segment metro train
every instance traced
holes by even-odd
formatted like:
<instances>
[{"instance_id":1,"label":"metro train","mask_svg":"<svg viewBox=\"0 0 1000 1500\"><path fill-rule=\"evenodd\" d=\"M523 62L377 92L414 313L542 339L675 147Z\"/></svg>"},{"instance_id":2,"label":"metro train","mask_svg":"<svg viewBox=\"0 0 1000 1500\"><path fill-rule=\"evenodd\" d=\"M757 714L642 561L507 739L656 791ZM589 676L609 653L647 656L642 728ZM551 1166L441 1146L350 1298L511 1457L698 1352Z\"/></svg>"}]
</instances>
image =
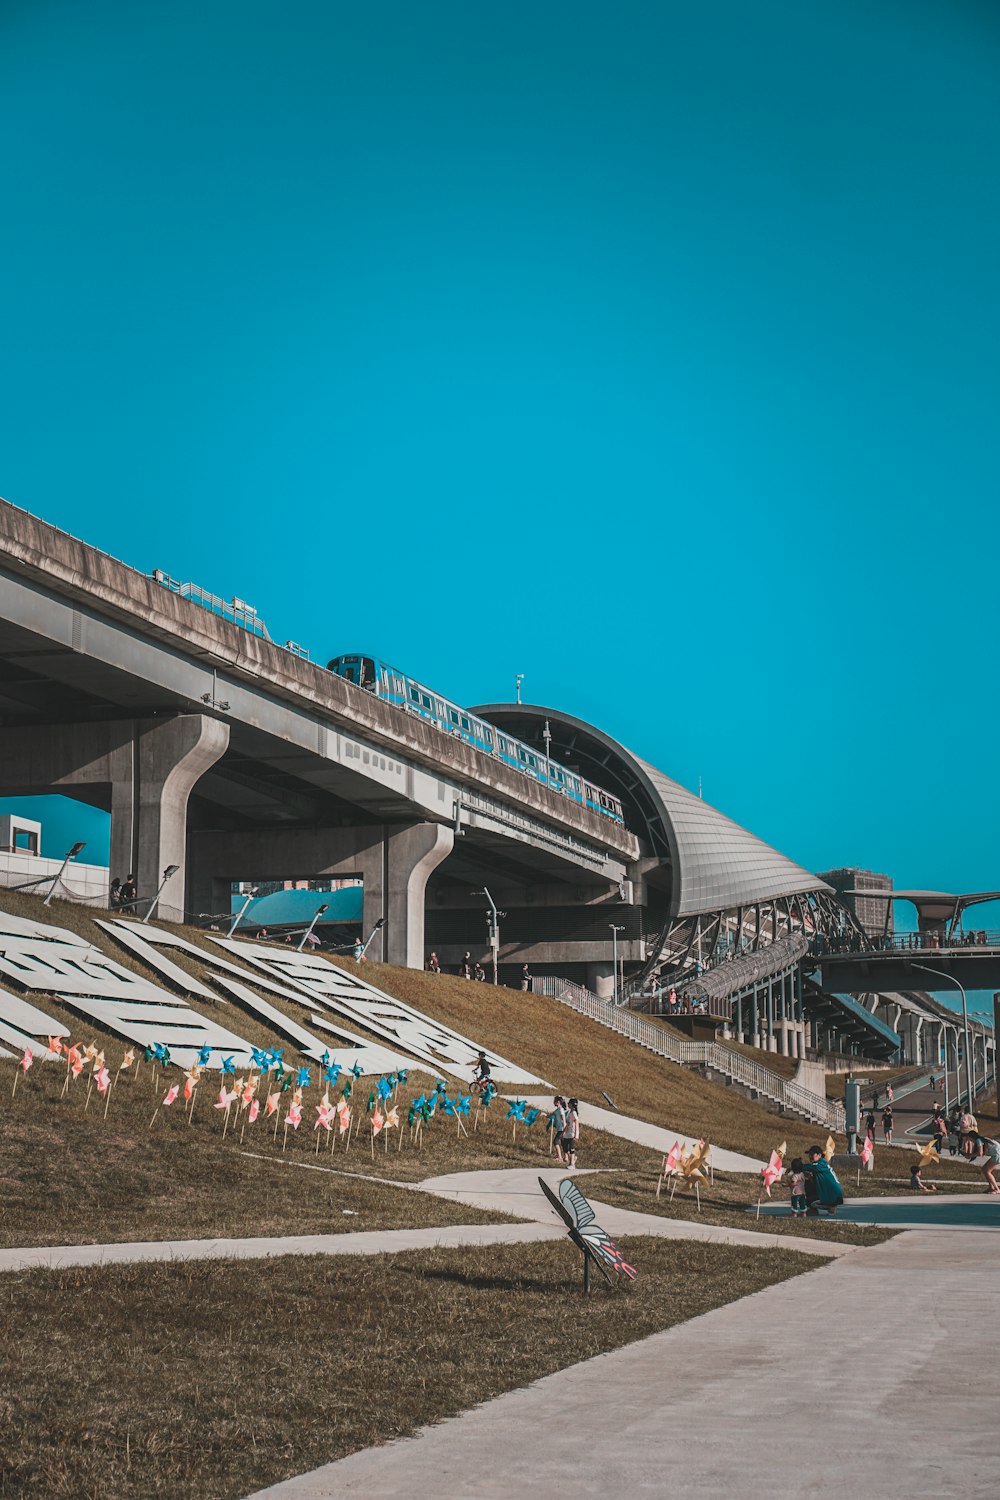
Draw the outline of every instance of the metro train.
<instances>
[{"instance_id":1,"label":"metro train","mask_svg":"<svg viewBox=\"0 0 1000 1500\"><path fill-rule=\"evenodd\" d=\"M624 826L622 808L619 799L493 725L481 719L379 659L361 655L342 655L329 660L328 670L371 692L376 696L434 723L438 728L495 757L514 769L599 814Z\"/></svg>"}]
</instances>

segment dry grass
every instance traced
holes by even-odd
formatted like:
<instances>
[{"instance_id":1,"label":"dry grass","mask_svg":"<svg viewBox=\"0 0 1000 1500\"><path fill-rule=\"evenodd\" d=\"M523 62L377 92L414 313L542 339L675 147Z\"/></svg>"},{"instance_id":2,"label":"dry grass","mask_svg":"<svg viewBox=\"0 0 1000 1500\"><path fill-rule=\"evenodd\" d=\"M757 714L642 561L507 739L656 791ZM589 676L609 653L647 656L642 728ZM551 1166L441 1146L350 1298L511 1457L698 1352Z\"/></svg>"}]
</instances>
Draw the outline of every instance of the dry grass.
<instances>
[{"instance_id":1,"label":"dry grass","mask_svg":"<svg viewBox=\"0 0 1000 1500\"><path fill-rule=\"evenodd\" d=\"M169 1110L161 1109L151 1131L150 1120L165 1088L161 1073L155 1094L151 1090L152 1071L145 1065L136 1084L122 1080L113 1092L107 1122L95 1092L85 1113L86 1081L81 1078L65 1101L58 1098L65 1071L54 1065L36 1065L19 1085L12 1105L10 1095L14 1066L8 1062L0 1070L0 1244L7 1246L117 1242L139 1239L189 1238L318 1233L501 1221L502 1217L360 1177L371 1168L368 1146L315 1157L311 1108L298 1137L291 1131L288 1159L352 1170L353 1177L292 1169L282 1162L263 1121L247 1132L244 1149L279 1157L261 1162L242 1154L236 1130L223 1139L223 1115L212 1108L217 1081L197 1100L192 1125L187 1124L180 1101ZM380 1155L379 1176L394 1175Z\"/></svg>"},{"instance_id":2,"label":"dry grass","mask_svg":"<svg viewBox=\"0 0 1000 1500\"><path fill-rule=\"evenodd\" d=\"M598 1285L589 1299L580 1295L580 1257L567 1242L338 1260L304 1259L38 1271L2 1279L7 1327L19 1332L7 1345L0 1399L4 1438L0 1467L0 1495L89 1496L228 1500L367 1446L381 1443L606 1350L610 1350L815 1267L813 1257L636 1238L626 1248L641 1277L631 1291Z\"/></svg>"}]
</instances>

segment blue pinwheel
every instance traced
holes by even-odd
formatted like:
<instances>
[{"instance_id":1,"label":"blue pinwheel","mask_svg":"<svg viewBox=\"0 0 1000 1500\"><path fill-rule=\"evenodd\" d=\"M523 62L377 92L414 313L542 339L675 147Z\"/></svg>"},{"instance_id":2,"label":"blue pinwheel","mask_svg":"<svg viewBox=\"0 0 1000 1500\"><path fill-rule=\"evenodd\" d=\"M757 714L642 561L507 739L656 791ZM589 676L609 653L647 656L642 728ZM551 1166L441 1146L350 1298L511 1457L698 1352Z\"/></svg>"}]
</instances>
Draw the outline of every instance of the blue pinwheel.
<instances>
[{"instance_id":1,"label":"blue pinwheel","mask_svg":"<svg viewBox=\"0 0 1000 1500\"><path fill-rule=\"evenodd\" d=\"M376 1087L380 1099L383 1103L392 1093L392 1083L384 1078L380 1078Z\"/></svg>"},{"instance_id":2,"label":"blue pinwheel","mask_svg":"<svg viewBox=\"0 0 1000 1500\"><path fill-rule=\"evenodd\" d=\"M487 1082L481 1093L481 1101L484 1107L489 1108L493 1100L497 1095L497 1089L491 1082Z\"/></svg>"},{"instance_id":3,"label":"blue pinwheel","mask_svg":"<svg viewBox=\"0 0 1000 1500\"><path fill-rule=\"evenodd\" d=\"M221 1068L222 1075L235 1075L235 1064L233 1056L229 1056L222 1059Z\"/></svg>"},{"instance_id":4,"label":"blue pinwheel","mask_svg":"<svg viewBox=\"0 0 1000 1500\"><path fill-rule=\"evenodd\" d=\"M342 1092L342 1099L347 1100L351 1097L352 1089L351 1082L345 1080Z\"/></svg>"},{"instance_id":5,"label":"blue pinwheel","mask_svg":"<svg viewBox=\"0 0 1000 1500\"><path fill-rule=\"evenodd\" d=\"M325 1049L320 1060L321 1063L324 1068L328 1067L330 1063L330 1054L328 1049Z\"/></svg>"},{"instance_id":6,"label":"blue pinwheel","mask_svg":"<svg viewBox=\"0 0 1000 1500\"><path fill-rule=\"evenodd\" d=\"M417 1111L421 1111L425 1103L425 1094L422 1093L417 1099L412 1102L413 1109Z\"/></svg>"},{"instance_id":7,"label":"blue pinwheel","mask_svg":"<svg viewBox=\"0 0 1000 1500\"><path fill-rule=\"evenodd\" d=\"M520 1100L518 1101L512 1101L509 1105L506 1119L524 1123L526 1122L527 1100Z\"/></svg>"},{"instance_id":8,"label":"blue pinwheel","mask_svg":"<svg viewBox=\"0 0 1000 1500\"><path fill-rule=\"evenodd\" d=\"M356 1082L362 1075L364 1070L361 1067L357 1060L352 1066L350 1071Z\"/></svg>"},{"instance_id":9,"label":"blue pinwheel","mask_svg":"<svg viewBox=\"0 0 1000 1500\"><path fill-rule=\"evenodd\" d=\"M371 1113L374 1105L376 1096L374 1090L370 1090L367 1100L367 1112Z\"/></svg>"},{"instance_id":10,"label":"blue pinwheel","mask_svg":"<svg viewBox=\"0 0 1000 1500\"><path fill-rule=\"evenodd\" d=\"M270 1060L270 1055L267 1049L259 1049L255 1047L251 1047L252 1060L254 1065L264 1073L268 1071Z\"/></svg>"},{"instance_id":11,"label":"blue pinwheel","mask_svg":"<svg viewBox=\"0 0 1000 1500\"><path fill-rule=\"evenodd\" d=\"M283 1054L284 1048L276 1049L272 1048L269 1053L270 1063L283 1073L284 1070Z\"/></svg>"},{"instance_id":12,"label":"blue pinwheel","mask_svg":"<svg viewBox=\"0 0 1000 1500\"><path fill-rule=\"evenodd\" d=\"M524 1117L526 1125L530 1128L538 1119L541 1112L538 1108L529 1108Z\"/></svg>"},{"instance_id":13,"label":"blue pinwheel","mask_svg":"<svg viewBox=\"0 0 1000 1500\"><path fill-rule=\"evenodd\" d=\"M439 1100L440 1106L445 1116L456 1117L456 1103L446 1095L442 1095Z\"/></svg>"},{"instance_id":14,"label":"blue pinwheel","mask_svg":"<svg viewBox=\"0 0 1000 1500\"><path fill-rule=\"evenodd\" d=\"M460 1096L456 1103L456 1110L458 1114L468 1117L470 1111L471 1101L471 1094L464 1096Z\"/></svg>"},{"instance_id":15,"label":"blue pinwheel","mask_svg":"<svg viewBox=\"0 0 1000 1500\"><path fill-rule=\"evenodd\" d=\"M164 1044L159 1043L155 1043L153 1047L154 1056L157 1062L163 1066L167 1066L171 1062L169 1050Z\"/></svg>"},{"instance_id":16,"label":"blue pinwheel","mask_svg":"<svg viewBox=\"0 0 1000 1500\"><path fill-rule=\"evenodd\" d=\"M324 1077L330 1083L335 1085L339 1077L341 1071L341 1067L338 1063L334 1063L324 1068Z\"/></svg>"},{"instance_id":17,"label":"blue pinwheel","mask_svg":"<svg viewBox=\"0 0 1000 1500\"><path fill-rule=\"evenodd\" d=\"M297 1077L297 1085L302 1088L309 1087L311 1083L311 1078L308 1068L303 1067L298 1070Z\"/></svg>"},{"instance_id":18,"label":"blue pinwheel","mask_svg":"<svg viewBox=\"0 0 1000 1500\"><path fill-rule=\"evenodd\" d=\"M426 1100L420 1111L421 1117L425 1122L429 1122L434 1116L436 1104L436 1096Z\"/></svg>"},{"instance_id":19,"label":"blue pinwheel","mask_svg":"<svg viewBox=\"0 0 1000 1500\"><path fill-rule=\"evenodd\" d=\"M197 1064L204 1067L208 1062L211 1054L211 1050L210 1046L206 1044L199 1049L197 1056Z\"/></svg>"},{"instance_id":20,"label":"blue pinwheel","mask_svg":"<svg viewBox=\"0 0 1000 1500\"><path fill-rule=\"evenodd\" d=\"M437 1081L435 1090L438 1095L442 1095L446 1093L447 1089L447 1085L445 1081Z\"/></svg>"},{"instance_id":21,"label":"blue pinwheel","mask_svg":"<svg viewBox=\"0 0 1000 1500\"><path fill-rule=\"evenodd\" d=\"M408 1070L404 1069L399 1069L396 1075L397 1083L406 1083L408 1076Z\"/></svg>"},{"instance_id":22,"label":"blue pinwheel","mask_svg":"<svg viewBox=\"0 0 1000 1500\"><path fill-rule=\"evenodd\" d=\"M411 1103L408 1109L407 1120L408 1125L412 1131L412 1129L416 1121L417 1113L414 1103Z\"/></svg>"}]
</instances>

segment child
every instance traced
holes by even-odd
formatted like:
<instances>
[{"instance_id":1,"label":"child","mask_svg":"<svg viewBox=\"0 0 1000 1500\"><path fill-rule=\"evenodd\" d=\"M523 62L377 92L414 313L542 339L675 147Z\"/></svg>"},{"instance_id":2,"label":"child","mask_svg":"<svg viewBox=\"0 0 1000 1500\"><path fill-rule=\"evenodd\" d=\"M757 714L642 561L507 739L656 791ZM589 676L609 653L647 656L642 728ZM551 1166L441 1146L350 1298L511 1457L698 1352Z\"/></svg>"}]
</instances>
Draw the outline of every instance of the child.
<instances>
[{"instance_id":1,"label":"child","mask_svg":"<svg viewBox=\"0 0 1000 1500\"><path fill-rule=\"evenodd\" d=\"M560 1164L564 1164L567 1160L563 1153L563 1135L565 1130L567 1113L566 1102L562 1096L555 1096L553 1113L550 1118L552 1127L552 1153Z\"/></svg>"},{"instance_id":2,"label":"child","mask_svg":"<svg viewBox=\"0 0 1000 1500\"><path fill-rule=\"evenodd\" d=\"M576 1098L570 1098L568 1102L562 1146L568 1164L571 1169L575 1170L578 1144L580 1131L578 1108L578 1102Z\"/></svg>"},{"instance_id":3,"label":"child","mask_svg":"<svg viewBox=\"0 0 1000 1500\"><path fill-rule=\"evenodd\" d=\"M789 1178L789 1183L791 1198L791 1210L794 1217L805 1217L807 1204L805 1193L805 1177L803 1163L800 1158L795 1158L791 1163Z\"/></svg>"},{"instance_id":4,"label":"child","mask_svg":"<svg viewBox=\"0 0 1000 1500\"><path fill-rule=\"evenodd\" d=\"M910 1167L910 1189L925 1192L937 1192L936 1186L932 1184L929 1185L924 1183L921 1176L922 1164L918 1162Z\"/></svg>"}]
</instances>

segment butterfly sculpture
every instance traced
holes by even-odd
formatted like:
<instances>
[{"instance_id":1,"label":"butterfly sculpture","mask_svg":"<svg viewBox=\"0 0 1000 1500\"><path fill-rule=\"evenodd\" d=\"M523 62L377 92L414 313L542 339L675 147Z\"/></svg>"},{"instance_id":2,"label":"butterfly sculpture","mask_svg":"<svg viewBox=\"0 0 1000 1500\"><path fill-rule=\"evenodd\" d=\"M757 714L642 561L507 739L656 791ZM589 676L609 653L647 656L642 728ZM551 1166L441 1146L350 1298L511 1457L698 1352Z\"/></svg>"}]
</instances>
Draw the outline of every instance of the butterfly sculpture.
<instances>
[{"instance_id":1,"label":"butterfly sculpture","mask_svg":"<svg viewBox=\"0 0 1000 1500\"><path fill-rule=\"evenodd\" d=\"M543 1178L539 1177L539 1183L545 1195L569 1229L569 1237L585 1256L584 1277L584 1289L589 1291L589 1265L592 1258L611 1285L615 1281L611 1271L618 1271L630 1281L637 1279L638 1272L627 1262L613 1239L597 1224L594 1209L574 1182L567 1178L560 1183L558 1198Z\"/></svg>"}]
</instances>

